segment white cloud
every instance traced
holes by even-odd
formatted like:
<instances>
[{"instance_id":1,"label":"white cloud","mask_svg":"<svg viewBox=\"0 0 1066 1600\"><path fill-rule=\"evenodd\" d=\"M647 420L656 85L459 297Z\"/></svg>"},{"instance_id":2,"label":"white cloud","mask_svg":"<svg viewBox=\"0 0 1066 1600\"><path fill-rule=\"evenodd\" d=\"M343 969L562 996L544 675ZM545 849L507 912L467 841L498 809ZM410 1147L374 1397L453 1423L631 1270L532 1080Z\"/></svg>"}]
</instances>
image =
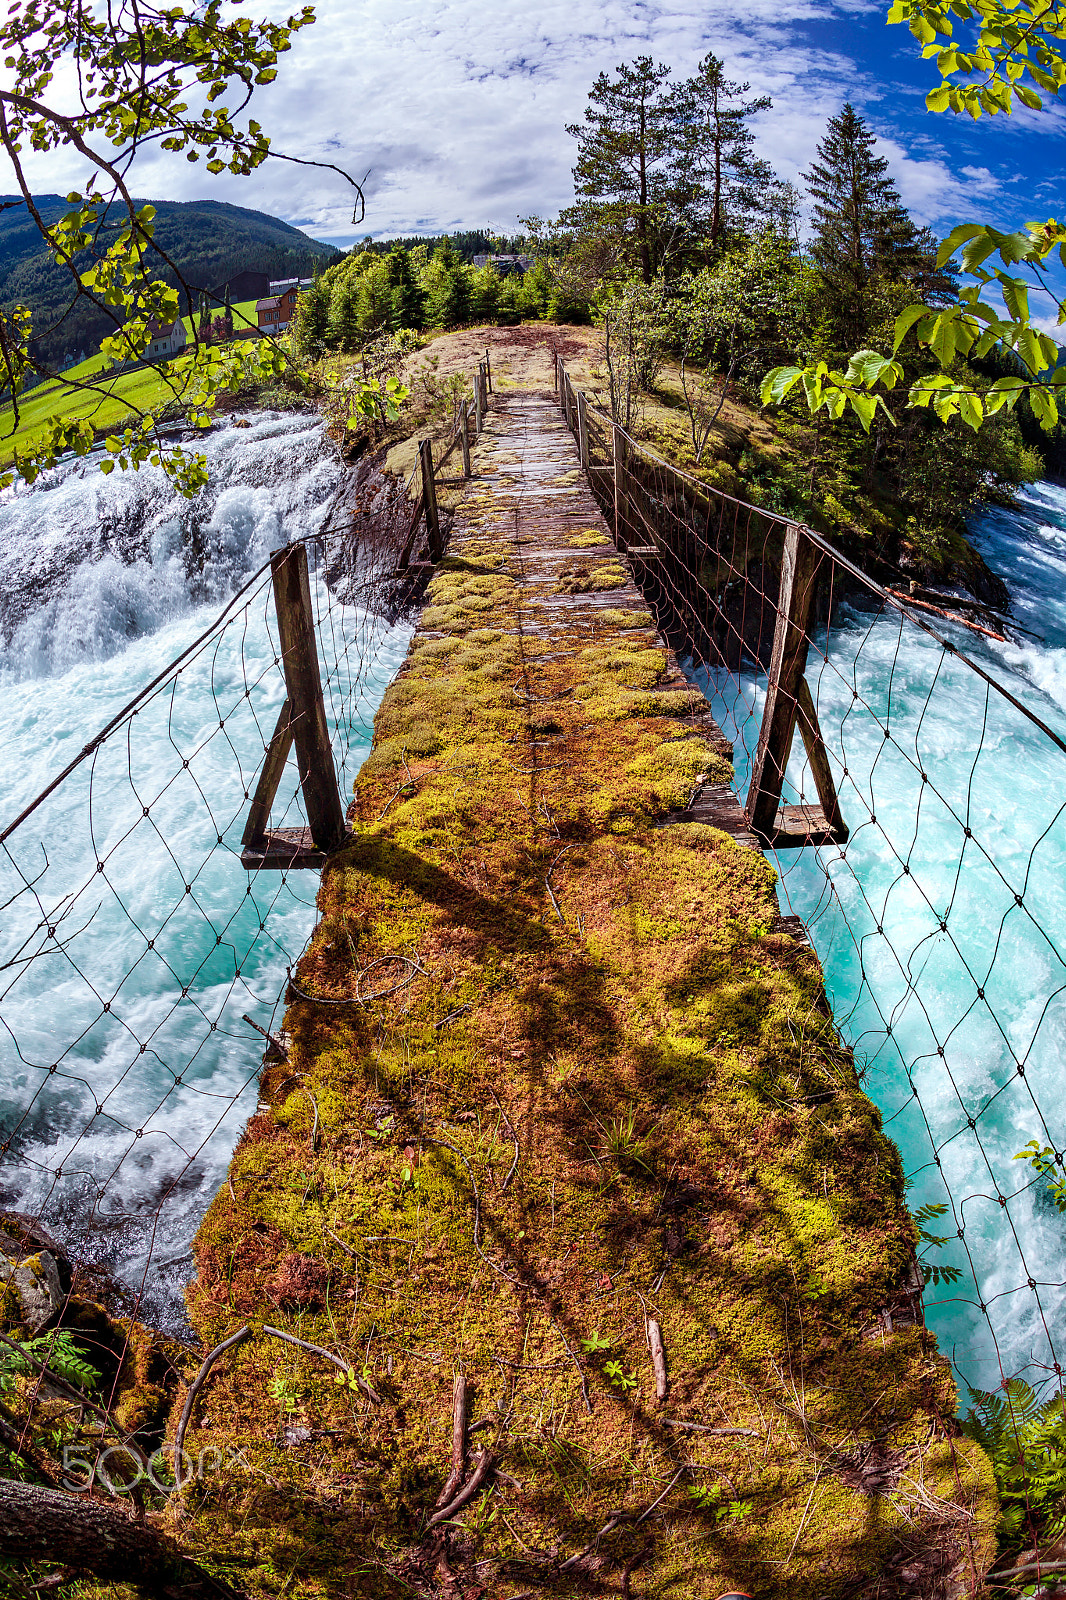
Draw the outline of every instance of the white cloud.
<instances>
[{"instance_id":1,"label":"white cloud","mask_svg":"<svg viewBox=\"0 0 1066 1600\"><path fill-rule=\"evenodd\" d=\"M686 74L710 48L726 58L729 73L775 96L775 110L760 120L765 154L791 176L805 163L854 66L844 58L795 46L796 23L825 23L835 14L869 9L872 0L747 0L741 9L730 0L600 0L578 6L571 0L498 0L489 8L479 0L365 0L356 8L325 0L314 26L298 34L273 86L257 95L256 112L279 150L337 164L360 178L370 168L365 229L377 235L493 223L505 230L530 211L550 214L572 198L573 143L563 129L581 117L588 89L597 74L645 52ZM328 172L273 161L251 180L207 179L201 167L146 150L132 176L137 193L177 199L211 196L280 215L320 237L352 238L351 202L343 181ZM65 152L27 162L33 188L66 190L86 177L82 163ZM279 16L290 6L274 2L269 8Z\"/></svg>"},{"instance_id":2,"label":"white cloud","mask_svg":"<svg viewBox=\"0 0 1066 1600\"><path fill-rule=\"evenodd\" d=\"M847 97L870 103L881 123L883 84L860 69L848 54L817 46L847 39L846 16L880 10L880 0L683 0L495 0L436 0L363 0L356 6L320 0L317 24L296 35L274 85L257 93L255 111L279 150L338 165L361 179L369 167L366 223L352 229L350 191L335 173L272 161L251 179L208 179L201 166L146 150L131 177L138 194L179 200L209 196L277 214L317 236L348 243L357 233L392 234L492 224L507 232L530 211L548 216L571 200L574 145L564 126L579 120L595 75L643 52L670 63L683 77L710 48L725 58L729 74L774 97L774 109L756 120L760 151L783 176L796 180L812 158L827 119ZM923 223L952 218L995 192L996 180L988 168L972 166L955 175L938 150L912 155L894 138L881 141L904 199ZM65 190L85 179L83 164L64 153L27 162L33 188ZM278 17L290 9L289 0L269 0Z\"/></svg>"}]
</instances>

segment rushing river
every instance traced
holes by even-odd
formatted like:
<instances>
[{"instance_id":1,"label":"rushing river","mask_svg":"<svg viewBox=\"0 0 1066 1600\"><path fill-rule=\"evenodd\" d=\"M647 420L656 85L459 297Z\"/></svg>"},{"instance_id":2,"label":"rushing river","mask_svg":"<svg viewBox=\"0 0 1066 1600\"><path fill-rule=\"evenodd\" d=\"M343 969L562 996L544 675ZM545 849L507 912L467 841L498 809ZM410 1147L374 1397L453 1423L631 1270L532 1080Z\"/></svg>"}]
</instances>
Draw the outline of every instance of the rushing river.
<instances>
[{"instance_id":1,"label":"rushing river","mask_svg":"<svg viewBox=\"0 0 1066 1600\"><path fill-rule=\"evenodd\" d=\"M189 1271L189 1243L254 1102L262 1039L245 1020L278 1027L286 975L314 927L316 873L264 873L251 881L238 861L246 798L285 693L272 639L269 580L260 580L249 603L184 667L180 676L75 772L9 840L0 869L0 1124L12 1147L0 1162L0 1203L39 1214L53 1231L145 1293L145 1314L173 1323ZM110 718L196 639L277 545L317 530L343 471L316 418L263 414L248 428L220 426L205 441L212 481L193 503L177 498L157 468L103 477L94 461L64 463L35 486L0 497L0 748L0 827L10 821ZM408 634L354 605L342 606L312 571L330 721L347 791L368 748L373 712L406 650ZM299 823L292 762L272 820Z\"/></svg>"},{"instance_id":2,"label":"rushing river","mask_svg":"<svg viewBox=\"0 0 1066 1600\"><path fill-rule=\"evenodd\" d=\"M1063 1060L1066 1049L1066 755L922 631L891 616L842 607L822 655L807 667L825 735L848 779L839 786L851 836L845 848L782 855L782 898L809 923L835 1012L912 1179L911 1204L948 1206L929 1229L949 1239L925 1258L959 1276L928 1289L928 1318L965 1381L991 1388L1005 1375L1047 1376L1066 1309L1066 1220L1018 1152L1031 1138L1060 1152L1066 1140ZM270 633L269 591L262 581L248 604L129 725L48 799L0 857L0 1128L11 1146L0 1164L0 1201L31 1212L145 1293L145 1313L175 1323L191 1238L254 1101L260 1039L244 1019L276 1026L285 977L314 925L315 874L265 874L250 883L238 860L246 798L284 692ZM191 505L176 499L158 470L103 478L92 462L64 464L34 487L0 497L0 742L0 826L16 814L110 717L198 636L276 545L318 529L342 471L314 418L263 415L250 428L220 427L207 441L212 483ZM1014 511L988 514L975 531L988 562L1010 584L1017 623L1040 637L1003 646L946 625L958 643L1060 732L1066 735L1066 491L1041 484ZM355 605L341 606L316 574L312 583L343 785L349 787L367 748L373 711L406 650L408 635ZM728 679L701 682L737 739L738 784L744 785L761 709L762 685L752 678L739 701ZM797 756L789 777L796 793L811 784ZM273 818L294 804L292 776Z\"/></svg>"},{"instance_id":3,"label":"rushing river","mask_svg":"<svg viewBox=\"0 0 1066 1600\"><path fill-rule=\"evenodd\" d=\"M923 1250L926 1264L958 1274L926 1289L927 1318L965 1383L985 1389L1018 1374L1039 1385L1066 1359L1066 1220L1027 1161L1014 1159L1031 1139L1062 1153L1066 1128L1066 754L927 634L897 616L844 605L807 667L851 835L845 847L780 853L781 898L804 919L822 963L835 1016L904 1159L912 1208L940 1204L948 1209L925 1226L947 1242ZM1043 484L1031 488L1017 509L986 514L972 531L990 566L1007 580L1020 627L1041 637L1003 645L933 617L938 628L1061 735L1066 737L1066 490ZM699 678L737 740L738 786L746 785L766 681L747 679L741 698L725 677L717 679ZM815 794L797 737L784 798Z\"/></svg>"}]
</instances>

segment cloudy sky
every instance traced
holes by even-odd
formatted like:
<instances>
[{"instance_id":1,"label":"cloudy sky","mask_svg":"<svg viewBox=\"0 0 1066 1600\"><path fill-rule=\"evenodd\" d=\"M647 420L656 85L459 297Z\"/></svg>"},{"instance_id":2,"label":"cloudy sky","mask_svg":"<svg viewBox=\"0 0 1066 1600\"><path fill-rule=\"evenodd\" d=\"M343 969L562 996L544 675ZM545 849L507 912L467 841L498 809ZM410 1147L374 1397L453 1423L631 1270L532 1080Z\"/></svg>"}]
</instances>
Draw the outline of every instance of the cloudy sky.
<instances>
[{"instance_id":1,"label":"cloudy sky","mask_svg":"<svg viewBox=\"0 0 1066 1600\"><path fill-rule=\"evenodd\" d=\"M812 156L828 116L850 97L876 130L902 195L916 217L943 231L960 219L1001 220L1007 227L1064 209L1060 171L1066 120L1058 110L979 122L925 113L923 96L935 79L906 28L885 26L886 3L855 0L491 0L317 0L318 22L298 35L273 85L257 92L255 113L280 150L336 163L360 178L368 169L366 224L353 230L349 190L331 173L273 162L250 179L212 178L179 158L147 155L136 168L135 188L141 195L178 199L215 197L279 215L317 237L347 246L354 238L486 226L510 233L521 215L550 215L571 199L573 147L564 125L579 120L595 75L639 54L650 54L684 78L709 49L725 59L730 75L773 97L773 109L756 119L759 147L782 176L795 179ZM53 155L30 168L36 190L64 190L84 177L77 163ZM262 10L279 15L291 8L269 2Z\"/></svg>"}]
</instances>

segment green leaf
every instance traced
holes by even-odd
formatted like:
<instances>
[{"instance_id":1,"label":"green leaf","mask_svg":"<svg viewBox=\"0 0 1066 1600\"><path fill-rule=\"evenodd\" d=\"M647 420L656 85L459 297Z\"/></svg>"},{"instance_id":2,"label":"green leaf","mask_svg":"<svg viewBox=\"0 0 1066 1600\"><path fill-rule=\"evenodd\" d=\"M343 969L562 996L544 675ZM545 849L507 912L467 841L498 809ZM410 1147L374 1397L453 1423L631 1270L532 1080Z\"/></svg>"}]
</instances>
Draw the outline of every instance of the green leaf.
<instances>
[{"instance_id":1,"label":"green leaf","mask_svg":"<svg viewBox=\"0 0 1066 1600\"><path fill-rule=\"evenodd\" d=\"M938 248L936 260L938 267L947 263L951 258L960 245L986 231L982 225L974 224L961 224L956 226Z\"/></svg>"},{"instance_id":2,"label":"green leaf","mask_svg":"<svg viewBox=\"0 0 1066 1600\"><path fill-rule=\"evenodd\" d=\"M760 398L763 404L780 403L803 376L803 369L796 367L778 367L767 373L763 380L760 390Z\"/></svg>"},{"instance_id":3,"label":"green leaf","mask_svg":"<svg viewBox=\"0 0 1066 1600\"><path fill-rule=\"evenodd\" d=\"M868 435L877 407L877 397L861 393L850 393L847 398L853 410L858 417L865 431Z\"/></svg>"},{"instance_id":4,"label":"green leaf","mask_svg":"<svg viewBox=\"0 0 1066 1600\"><path fill-rule=\"evenodd\" d=\"M925 100L926 109L932 113L940 113L948 109L950 103L951 93L950 85L942 84L927 93Z\"/></svg>"}]
</instances>

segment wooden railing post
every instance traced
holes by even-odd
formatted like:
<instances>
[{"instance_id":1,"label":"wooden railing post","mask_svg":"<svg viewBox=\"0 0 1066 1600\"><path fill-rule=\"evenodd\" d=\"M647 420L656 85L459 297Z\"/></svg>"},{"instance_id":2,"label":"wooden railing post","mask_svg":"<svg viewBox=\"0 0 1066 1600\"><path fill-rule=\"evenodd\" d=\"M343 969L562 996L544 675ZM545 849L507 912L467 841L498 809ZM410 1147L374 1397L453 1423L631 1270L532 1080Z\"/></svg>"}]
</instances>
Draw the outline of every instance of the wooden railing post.
<instances>
[{"instance_id":1,"label":"wooden railing post","mask_svg":"<svg viewBox=\"0 0 1066 1600\"><path fill-rule=\"evenodd\" d=\"M558 398L559 388L559 362L558 349L553 345L552 349L553 365L553 377L554 391L556 398Z\"/></svg>"},{"instance_id":2,"label":"wooden railing post","mask_svg":"<svg viewBox=\"0 0 1066 1600\"><path fill-rule=\"evenodd\" d=\"M443 553L441 543L432 454L432 441L427 438L422 440L419 448L422 485L427 527L430 558L433 562L439 562Z\"/></svg>"},{"instance_id":3,"label":"wooden railing post","mask_svg":"<svg viewBox=\"0 0 1066 1600\"><path fill-rule=\"evenodd\" d=\"M622 430L616 421L612 421L613 484L614 492L614 542L617 549L622 550L624 546L624 527L625 523L624 502L624 471Z\"/></svg>"},{"instance_id":4,"label":"wooden railing post","mask_svg":"<svg viewBox=\"0 0 1066 1600\"><path fill-rule=\"evenodd\" d=\"M469 435L469 417L468 402L464 400L461 407L459 425L464 478L469 479L471 475L471 465Z\"/></svg>"},{"instance_id":5,"label":"wooden railing post","mask_svg":"<svg viewBox=\"0 0 1066 1600\"><path fill-rule=\"evenodd\" d=\"M566 415L566 386L567 376L564 363L560 360L557 364L558 390L558 397L562 413L565 418Z\"/></svg>"},{"instance_id":6,"label":"wooden railing post","mask_svg":"<svg viewBox=\"0 0 1066 1600\"><path fill-rule=\"evenodd\" d=\"M487 365L483 362L479 369L479 377L481 397L481 404L483 413L487 413L488 405L489 383Z\"/></svg>"},{"instance_id":7,"label":"wooden railing post","mask_svg":"<svg viewBox=\"0 0 1066 1600\"><path fill-rule=\"evenodd\" d=\"M480 437L483 425L482 390L481 384L482 374L482 368L479 364L478 372L475 378L474 387L475 418L476 436Z\"/></svg>"},{"instance_id":8,"label":"wooden railing post","mask_svg":"<svg viewBox=\"0 0 1066 1600\"><path fill-rule=\"evenodd\" d=\"M587 424L586 397L583 390L578 390L577 397L578 442L580 464L583 470L587 472L589 467L588 431Z\"/></svg>"},{"instance_id":9,"label":"wooden railing post","mask_svg":"<svg viewBox=\"0 0 1066 1600\"><path fill-rule=\"evenodd\" d=\"M490 352L488 346L485 349L485 367L487 387L487 391L490 395L493 392L492 387L492 381Z\"/></svg>"},{"instance_id":10,"label":"wooden railing post","mask_svg":"<svg viewBox=\"0 0 1066 1600\"><path fill-rule=\"evenodd\" d=\"M778 608L765 705L745 810L751 831L765 839L773 839L785 772L791 750L809 645L807 629L822 555L796 524L788 525L783 548Z\"/></svg>"},{"instance_id":11,"label":"wooden railing post","mask_svg":"<svg viewBox=\"0 0 1066 1600\"><path fill-rule=\"evenodd\" d=\"M334 850L345 838L345 823L326 720L309 584L306 546L300 542L271 553L271 564L276 611L289 711L287 732L280 718L267 759L276 789L284 761L278 761L280 744L288 737L295 743L307 818L314 845L321 851Z\"/></svg>"}]
</instances>

